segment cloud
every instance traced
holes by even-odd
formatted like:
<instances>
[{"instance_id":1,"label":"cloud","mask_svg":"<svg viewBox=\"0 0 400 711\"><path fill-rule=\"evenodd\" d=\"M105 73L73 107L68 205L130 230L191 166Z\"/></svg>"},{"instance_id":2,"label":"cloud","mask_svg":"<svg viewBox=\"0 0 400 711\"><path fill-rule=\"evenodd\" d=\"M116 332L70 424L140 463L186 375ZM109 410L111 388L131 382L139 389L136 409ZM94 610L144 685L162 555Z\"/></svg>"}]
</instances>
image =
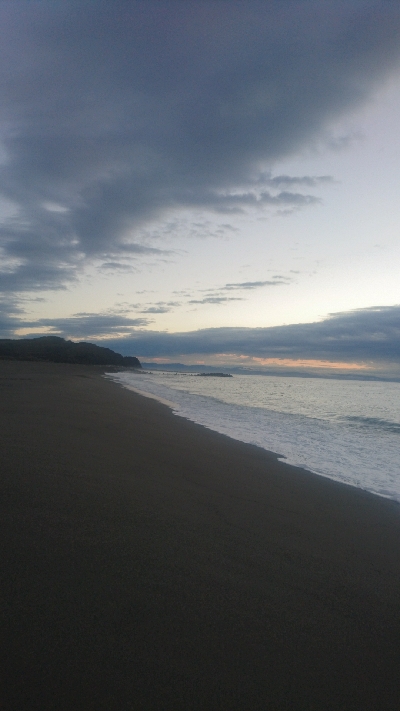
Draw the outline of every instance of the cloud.
<instances>
[{"instance_id":1,"label":"cloud","mask_svg":"<svg viewBox=\"0 0 400 711\"><path fill-rule=\"evenodd\" d=\"M114 314L78 313L71 317L55 319L41 319L34 321L18 321L18 329L23 328L25 332L24 337L39 335L39 331L42 336L45 328L47 334L58 335L63 337L77 340L100 339L107 335L108 339L112 333L118 337L129 336L137 328L148 326L151 322L145 318L131 318Z\"/></svg>"},{"instance_id":2,"label":"cloud","mask_svg":"<svg viewBox=\"0 0 400 711\"><path fill-rule=\"evenodd\" d=\"M281 275L277 275L268 280L260 281L250 281L234 283L228 283L220 287L204 289L200 291L206 292L206 296L200 299L192 299L187 302L190 304L204 304L208 303L215 304L219 304L231 301L241 301L245 300L244 297L223 296L223 292L238 291L248 291L271 286L288 285L292 280L292 278Z\"/></svg>"},{"instance_id":3,"label":"cloud","mask_svg":"<svg viewBox=\"0 0 400 711\"><path fill-rule=\"evenodd\" d=\"M233 353L262 358L305 359L328 361L379 361L400 363L400 306L383 306L333 314L321 322L264 328L220 328L206 329L185 333L169 333L146 331L136 332L125 340L114 341L110 340L110 346L122 351L140 356L156 357L201 354Z\"/></svg>"},{"instance_id":4,"label":"cloud","mask_svg":"<svg viewBox=\"0 0 400 711\"><path fill-rule=\"evenodd\" d=\"M188 190L182 192L179 196L179 205L192 208L197 207L212 210L218 213L235 214L245 213L246 208L258 208L267 206L293 208L297 208L321 202L320 198L311 195L307 195L285 191L274 194L268 191L257 192L253 190L245 192L235 191L223 193L216 191L203 192Z\"/></svg>"},{"instance_id":5,"label":"cloud","mask_svg":"<svg viewBox=\"0 0 400 711\"><path fill-rule=\"evenodd\" d=\"M11 338L15 335L15 331L20 327L24 313L24 311L22 307L12 295L7 294L5 295L0 295L0 338Z\"/></svg>"},{"instance_id":6,"label":"cloud","mask_svg":"<svg viewBox=\"0 0 400 711\"><path fill-rule=\"evenodd\" d=\"M158 0L78 2L74 0L0 3L0 79L2 100L0 110L0 199L13 209L2 213L0 245L12 269L2 274L1 291L54 289L74 279L88 261L101 259L105 265L128 257L140 260L148 248L137 237L147 224L182 208L195 207L227 214L265 208L291 210L317 203L320 198L302 191L324 184L329 177L266 176L264 169L324 134L330 121L368 98L380 81L399 64L400 4L383 0L355 0L349 3L285 0L233 2Z\"/></svg>"},{"instance_id":7,"label":"cloud","mask_svg":"<svg viewBox=\"0 0 400 711\"><path fill-rule=\"evenodd\" d=\"M180 216L166 222L162 222L150 229L144 229L140 230L140 235L145 241L166 240L170 239L170 237L184 239L225 238L229 237L234 233L240 233L239 229L228 223L217 223L205 218L202 209L195 211L188 215L183 213Z\"/></svg>"},{"instance_id":8,"label":"cloud","mask_svg":"<svg viewBox=\"0 0 400 711\"><path fill-rule=\"evenodd\" d=\"M12 337L23 329L26 336L45 331L77 340L98 340L121 353L143 357L174 357L196 355L236 354L257 359L301 359L311 361L382 363L400 364L400 306L380 306L333 314L319 322L262 328L214 328L182 333L173 333L145 330L152 324L146 317L133 318L111 312L97 314L93 313L78 313L70 318L29 320L24 319L23 309L9 296L0 300L0 333L2 338ZM156 304L155 310L146 313L163 313ZM229 300L236 297L220 297ZM173 304L165 303L166 309Z\"/></svg>"},{"instance_id":9,"label":"cloud","mask_svg":"<svg viewBox=\"0 0 400 711\"><path fill-rule=\"evenodd\" d=\"M135 267L131 264L121 262L113 261L109 261L101 263L100 270L107 272L131 272L135 270Z\"/></svg>"},{"instance_id":10,"label":"cloud","mask_svg":"<svg viewBox=\"0 0 400 711\"><path fill-rule=\"evenodd\" d=\"M326 175L322 176L297 176L281 175L272 177L269 173L266 177L260 175L259 182L266 183L274 187L281 188L284 186L287 187L296 185L298 186L315 187L319 185L328 185L335 182L333 176Z\"/></svg>"},{"instance_id":11,"label":"cloud","mask_svg":"<svg viewBox=\"0 0 400 711\"><path fill-rule=\"evenodd\" d=\"M192 299L187 302L190 304L217 304L215 305L223 304L227 302L236 301L243 301L244 299L240 297L235 297L213 296L208 296L201 299L195 300L197 299Z\"/></svg>"},{"instance_id":12,"label":"cloud","mask_svg":"<svg viewBox=\"0 0 400 711\"><path fill-rule=\"evenodd\" d=\"M145 307L146 308L141 308L140 313L151 313L158 314L167 313L172 311L174 307L180 306L180 302L171 301L173 302L159 302L155 304L151 304Z\"/></svg>"},{"instance_id":13,"label":"cloud","mask_svg":"<svg viewBox=\"0 0 400 711\"><path fill-rule=\"evenodd\" d=\"M274 276L272 279L264 281L245 282L237 283L229 283L220 289L222 290L252 290L260 288L267 286L274 286L279 285L286 284L290 283L291 279L287 277L279 275L280 276Z\"/></svg>"}]
</instances>

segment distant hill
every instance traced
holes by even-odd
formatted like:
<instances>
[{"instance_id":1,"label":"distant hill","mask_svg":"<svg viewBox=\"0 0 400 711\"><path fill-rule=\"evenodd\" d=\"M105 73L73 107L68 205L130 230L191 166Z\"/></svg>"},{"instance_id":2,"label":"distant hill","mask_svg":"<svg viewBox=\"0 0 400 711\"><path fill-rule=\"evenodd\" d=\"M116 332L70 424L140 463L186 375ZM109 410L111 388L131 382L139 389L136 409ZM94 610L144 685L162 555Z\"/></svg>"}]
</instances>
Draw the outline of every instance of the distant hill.
<instances>
[{"instance_id":1,"label":"distant hill","mask_svg":"<svg viewBox=\"0 0 400 711\"><path fill-rule=\"evenodd\" d=\"M44 336L38 338L14 340L10 339L0 339L0 359L16 360L45 361L64 363L95 365L111 365L141 368L141 364L137 358L132 356L124 356L109 349L85 342L72 342L56 336Z\"/></svg>"}]
</instances>

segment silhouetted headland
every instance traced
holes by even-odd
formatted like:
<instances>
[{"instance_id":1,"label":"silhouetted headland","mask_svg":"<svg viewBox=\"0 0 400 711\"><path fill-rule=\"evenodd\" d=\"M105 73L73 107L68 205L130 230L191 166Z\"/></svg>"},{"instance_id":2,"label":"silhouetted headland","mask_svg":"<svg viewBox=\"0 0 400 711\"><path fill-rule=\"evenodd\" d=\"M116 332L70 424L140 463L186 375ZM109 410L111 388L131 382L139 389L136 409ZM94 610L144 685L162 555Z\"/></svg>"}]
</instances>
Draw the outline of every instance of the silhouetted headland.
<instances>
[{"instance_id":1,"label":"silhouetted headland","mask_svg":"<svg viewBox=\"0 0 400 711\"><path fill-rule=\"evenodd\" d=\"M47 361L59 363L66 363L90 365L110 365L139 368L143 367L135 356L124 356L109 349L86 342L75 342L56 336L43 336L38 338L16 340L10 339L0 339L0 359L30 361Z\"/></svg>"}]
</instances>

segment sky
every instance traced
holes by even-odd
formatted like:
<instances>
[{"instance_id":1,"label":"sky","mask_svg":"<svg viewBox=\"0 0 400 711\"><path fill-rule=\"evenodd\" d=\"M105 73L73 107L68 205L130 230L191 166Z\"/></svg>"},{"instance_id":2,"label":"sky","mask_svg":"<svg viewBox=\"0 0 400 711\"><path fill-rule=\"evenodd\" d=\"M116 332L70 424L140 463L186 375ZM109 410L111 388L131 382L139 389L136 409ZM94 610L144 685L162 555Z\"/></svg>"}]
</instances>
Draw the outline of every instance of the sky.
<instances>
[{"instance_id":1,"label":"sky","mask_svg":"<svg viewBox=\"0 0 400 711\"><path fill-rule=\"evenodd\" d=\"M400 136L400 3L389 0L114 0L1 1L0 12L0 339L52 335L98 343L146 361L241 366L290 372L294 369L400 375Z\"/></svg>"}]
</instances>

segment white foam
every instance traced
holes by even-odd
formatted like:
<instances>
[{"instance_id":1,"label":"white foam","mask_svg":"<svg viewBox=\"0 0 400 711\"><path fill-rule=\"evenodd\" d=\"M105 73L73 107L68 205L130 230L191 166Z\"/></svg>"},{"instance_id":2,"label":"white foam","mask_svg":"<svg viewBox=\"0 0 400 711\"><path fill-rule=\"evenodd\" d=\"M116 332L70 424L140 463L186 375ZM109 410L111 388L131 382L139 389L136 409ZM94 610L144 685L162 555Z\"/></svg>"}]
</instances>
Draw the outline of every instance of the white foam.
<instances>
[{"instance_id":1,"label":"white foam","mask_svg":"<svg viewBox=\"0 0 400 711\"><path fill-rule=\"evenodd\" d=\"M178 404L154 394L140 389L129 384L124 382L122 386L127 389L143 396L150 399L153 399L169 407L173 410L179 409ZM113 376L109 374L105 374L112 379L113 379Z\"/></svg>"},{"instance_id":2,"label":"white foam","mask_svg":"<svg viewBox=\"0 0 400 711\"><path fill-rule=\"evenodd\" d=\"M310 470L320 475L365 489L375 494L400 501L400 385L396 383L373 383L259 376L239 376L223 379L190 377L168 373L154 373L140 376L140 388L135 387L139 376L131 373L120 373L110 376L130 389L169 405L174 413L239 440L260 446L285 458L287 462Z\"/></svg>"}]
</instances>

